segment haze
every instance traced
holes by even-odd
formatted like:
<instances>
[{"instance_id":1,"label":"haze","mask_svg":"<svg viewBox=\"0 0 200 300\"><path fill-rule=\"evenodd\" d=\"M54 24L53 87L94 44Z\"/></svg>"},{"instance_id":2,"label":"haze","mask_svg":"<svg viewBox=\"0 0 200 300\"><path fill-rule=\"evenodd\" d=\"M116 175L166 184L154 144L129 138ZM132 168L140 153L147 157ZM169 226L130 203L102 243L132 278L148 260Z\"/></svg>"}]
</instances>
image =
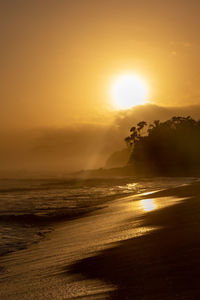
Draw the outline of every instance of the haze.
<instances>
[{"instance_id":1,"label":"haze","mask_svg":"<svg viewBox=\"0 0 200 300\"><path fill-rule=\"evenodd\" d=\"M26 1L14 0L12 1L0 1L1 43L0 55L1 59L0 124L4 137L1 147L1 153L12 153L13 149L10 145L21 136L25 134L28 138L19 147L33 151L38 143L36 137L43 135L47 132L70 132L68 142L71 146L64 147L61 152L66 153L66 148L76 148L76 135L90 127L98 127L103 134L100 141L104 140L105 133L115 130L116 120L121 113L114 110L111 104L110 89L113 80L119 75L126 72L135 72L145 78L151 89L149 100L152 105L163 108L166 114L162 115L162 119L169 117L167 106L178 113L181 109L177 108L183 106L200 105L199 47L200 43L199 28L200 24L199 17L200 2L194 0L188 1L180 0L158 1L154 0L142 1L125 0L95 1L84 0L70 1ZM97 165L100 166L113 149L121 148L123 144L123 139L129 129L128 124L121 133L115 136L116 143L111 146L106 145L107 140L101 143L101 148L109 149ZM137 118L145 116L147 120L159 119L161 115L149 114L149 107L142 109L143 113L138 115ZM88 132L86 145L98 145ZM185 115L192 113L197 115L198 109L185 109ZM87 146L91 149L83 159L90 157L96 146ZM16 153L8 156L20 166ZM55 156L64 159L59 150ZM75 164L79 166L80 154ZM24 159L24 154L19 150L20 156ZM6 169L6 160L2 157ZM134 118L129 122L134 122Z\"/></svg>"},{"instance_id":2,"label":"haze","mask_svg":"<svg viewBox=\"0 0 200 300\"><path fill-rule=\"evenodd\" d=\"M179 300L200 299L199 277L200 271L200 63L200 0L0 0L0 209L0 299L10 300L87 299L111 299L115 300L132 299L174 299Z\"/></svg>"}]
</instances>

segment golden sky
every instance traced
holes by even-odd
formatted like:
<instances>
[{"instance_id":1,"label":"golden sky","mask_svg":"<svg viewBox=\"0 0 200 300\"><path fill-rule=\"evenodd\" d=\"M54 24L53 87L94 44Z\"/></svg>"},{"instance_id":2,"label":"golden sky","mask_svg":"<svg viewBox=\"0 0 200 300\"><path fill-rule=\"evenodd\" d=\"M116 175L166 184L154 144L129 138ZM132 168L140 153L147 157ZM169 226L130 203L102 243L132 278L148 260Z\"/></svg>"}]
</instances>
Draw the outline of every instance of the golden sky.
<instances>
[{"instance_id":1,"label":"golden sky","mask_svg":"<svg viewBox=\"0 0 200 300\"><path fill-rule=\"evenodd\" d=\"M0 94L1 109L0 114L1 126L10 127L15 126L22 127L63 126L76 122L108 122L112 113L111 100L109 92L113 80L122 73L133 72L142 76L147 81L151 91L150 100L157 105L167 106L200 104L200 63L199 59L200 41L199 29L200 25L200 0L68 0L12 0L6 1L0 0L1 43L0 52L1 65L0 72L1 81Z\"/></svg>"}]
</instances>

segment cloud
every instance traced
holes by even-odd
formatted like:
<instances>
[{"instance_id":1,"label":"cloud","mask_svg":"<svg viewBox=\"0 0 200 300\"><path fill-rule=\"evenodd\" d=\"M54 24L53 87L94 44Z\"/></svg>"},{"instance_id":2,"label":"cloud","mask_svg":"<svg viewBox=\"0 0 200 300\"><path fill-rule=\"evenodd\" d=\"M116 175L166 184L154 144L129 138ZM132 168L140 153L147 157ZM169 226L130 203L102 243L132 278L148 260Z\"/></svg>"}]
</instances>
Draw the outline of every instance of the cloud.
<instances>
[{"instance_id":1,"label":"cloud","mask_svg":"<svg viewBox=\"0 0 200 300\"><path fill-rule=\"evenodd\" d=\"M172 56L176 56L177 54L177 52L176 51L172 51L171 54Z\"/></svg>"},{"instance_id":2,"label":"cloud","mask_svg":"<svg viewBox=\"0 0 200 300\"><path fill-rule=\"evenodd\" d=\"M200 106L196 105L197 106L193 106L171 107L164 107L151 104L146 104L148 105L138 106L126 111L122 111L118 113L115 120L115 124L122 129L126 130L137 123L142 120L149 122L151 122L154 120L158 119L162 121L163 121L172 117L173 116L186 116L190 115L192 117L196 119L200 119Z\"/></svg>"}]
</instances>

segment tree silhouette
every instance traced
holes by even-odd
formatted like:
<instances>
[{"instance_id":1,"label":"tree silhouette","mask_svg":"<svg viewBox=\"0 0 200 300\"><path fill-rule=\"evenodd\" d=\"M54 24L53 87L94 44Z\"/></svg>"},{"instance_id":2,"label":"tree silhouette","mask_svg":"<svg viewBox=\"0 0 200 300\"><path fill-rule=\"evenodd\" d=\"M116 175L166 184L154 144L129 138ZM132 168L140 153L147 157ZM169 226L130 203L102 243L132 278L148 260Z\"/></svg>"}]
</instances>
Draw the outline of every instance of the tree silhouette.
<instances>
[{"instance_id":1,"label":"tree silhouette","mask_svg":"<svg viewBox=\"0 0 200 300\"><path fill-rule=\"evenodd\" d=\"M189 116L187 117L175 116L165 122L161 122L157 119L153 123L148 125L146 122L142 121L137 124L137 126L133 126L130 131L131 133L125 140L129 145L131 151L129 163L134 164L135 168L153 167L158 173L169 174L174 172L174 174L179 173L188 174L200 171L200 159L199 155L200 151L200 121L196 121ZM143 130L147 125L147 130L143 131Z\"/></svg>"}]
</instances>

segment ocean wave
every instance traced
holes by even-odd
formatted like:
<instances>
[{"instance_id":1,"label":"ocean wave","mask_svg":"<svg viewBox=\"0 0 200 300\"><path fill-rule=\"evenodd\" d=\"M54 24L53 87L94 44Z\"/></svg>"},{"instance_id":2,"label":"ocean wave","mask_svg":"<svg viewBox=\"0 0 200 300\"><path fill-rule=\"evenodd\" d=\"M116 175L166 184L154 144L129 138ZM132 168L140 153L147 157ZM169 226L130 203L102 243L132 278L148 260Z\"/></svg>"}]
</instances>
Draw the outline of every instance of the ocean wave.
<instances>
[{"instance_id":1,"label":"ocean wave","mask_svg":"<svg viewBox=\"0 0 200 300\"><path fill-rule=\"evenodd\" d=\"M99 209L103 207L101 206L98 206L94 207L88 207L69 209L62 211L58 210L52 213L40 214L29 213L19 214L1 214L0 217L0 223L4 222L9 223L17 223L34 225L42 225L49 224L53 222L57 222L67 220L71 220L75 218L78 218L97 209Z\"/></svg>"},{"instance_id":2,"label":"ocean wave","mask_svg":"<svg viewBox=\"0 0 200 300\"><path fill-rule=\"evenodd\" d=\"M54 180L50 179L44 180L0 180L0 249L0 255L26 248L33 243L39 241L43 236L43 232L52 227L53 223L64 221L70 221L77 218L83 217L95 210L100 209L108 205L108 201L134 194L174 186L185 183L194 179L161 178L151 179L140 179L139 181L129 178L115 179L110 180L104 179L74 180Z\"/></svg>"},{"instance_id":3,"label":"ocean wave","mask_svg":"<svg viewBox=\"0 0 200 300\"><path fill-rule=\"evenodd\" d=\"M2 227L1 225L1 229L0 250L0 256L2 256L15 251L22 250L27 248L31 245L39 242L46 237L48 233L50 233L53 229L49 227L34 226L21 226L19 224L14 224L9 224L7 227L4 223ZM4 270L0 268L0 272L3 272Z\"/></svg>"},{"instance_id":4,"label":"ocean wave","mask_svg":"<svg viewBox=\"0 0 200 300\"><path fill-rule=\"evenodd\" d=\"M0 193L18 192L37 191L42 190L42 191L46 190L65 189L69 190L70 189L74 190L78 189L85 190L92 188L107 188L127 183L131 180L126 178L127 179L110 179L109 181L106 179L61 179L47 180L49 179L37 180L32 179L30 180L19 180L0 180Z\"/></svg>"}]
</instances>

